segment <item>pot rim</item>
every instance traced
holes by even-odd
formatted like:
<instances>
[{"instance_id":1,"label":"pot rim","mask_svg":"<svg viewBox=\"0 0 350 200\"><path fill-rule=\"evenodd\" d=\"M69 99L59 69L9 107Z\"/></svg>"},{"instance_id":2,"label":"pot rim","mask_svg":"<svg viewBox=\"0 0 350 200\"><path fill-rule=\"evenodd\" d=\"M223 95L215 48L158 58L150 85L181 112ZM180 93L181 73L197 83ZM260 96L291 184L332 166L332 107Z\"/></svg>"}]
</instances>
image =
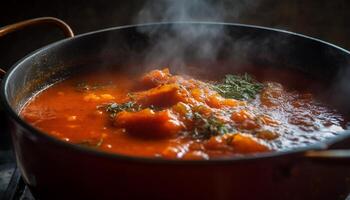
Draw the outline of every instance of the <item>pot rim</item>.
<instances>
[{"instance_id":1,"label":"pot rim","mask_svg":"<svg viewBox=\"0 0 350 200\"><path fill-rule=\"evenodd\" d=\"M242 27L281 33L299 37L321 43L339 50L350 55L350 52L343 48L316 38L284 30L260 26L236 23L214 22L177 21L173 22L160 22L140 24L128 25L106 28L78 35L72 38L63 39L40 48L30 53L15 63L8 71L4 77L1 84L0 95L1 104L6 112L15 122L19 124L37 137L40 137L63 148L67 148L94 156L112 159L124 160L134 162L152 163L175 164L225 164L246 161L251 161L262 160L280 157L284 157L290 155L299 155L311 150L322 150L327 149L330 145L348 138L350 138L350 130L346 130L342 132L337 136L333 137L322 142L315 143L305 146L287 150L272 152L252 154L232 157L230 158L215 158L207 160L188 160L168 159L153 157L130 156L122 154L106 152L97 149L81 146L63 141L49 135L31 125L21 118L11 106L7 97L7 88L10 83L9 78L16 74L16 70L22 65L37 55L59 45L70 42L70 41L104 32L116 31L122 29L151 26L182 24L197 25L216 25L238 27Z\"/></svg>"}]
</instances>

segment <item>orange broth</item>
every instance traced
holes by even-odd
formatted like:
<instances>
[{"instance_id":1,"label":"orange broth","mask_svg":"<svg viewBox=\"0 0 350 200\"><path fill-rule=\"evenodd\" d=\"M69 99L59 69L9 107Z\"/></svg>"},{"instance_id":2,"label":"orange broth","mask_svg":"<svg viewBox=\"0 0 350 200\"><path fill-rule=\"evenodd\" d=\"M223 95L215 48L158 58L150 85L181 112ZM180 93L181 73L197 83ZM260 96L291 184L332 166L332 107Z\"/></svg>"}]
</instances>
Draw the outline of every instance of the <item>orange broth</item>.
<instances>
[{"instance_id":1,"label":"orange broth","mask_svg":"<svg viewBox=\"0 0 350 200\"><path fill-rule=\"evenodd\" d=\"M223 97L209 85L213 83L200 81L187 76L173 75L167 69L151 71L141 76L135 77L120 73L90 74L72 77L55 84L38 93L25 105L20 114L30 124L49 135L67 142L108 152L133 156L152 157L160 157L168 159L207 159L219 157L230 157L254 153L285 150L307 145L334 136L343 129L342 125L344 121L343 117L334 110L314 99L313 95L305 92L289 91L279 83L271 82L264 82L262 88L255 98L243 100Z\"/></svg>"}]
</instances>

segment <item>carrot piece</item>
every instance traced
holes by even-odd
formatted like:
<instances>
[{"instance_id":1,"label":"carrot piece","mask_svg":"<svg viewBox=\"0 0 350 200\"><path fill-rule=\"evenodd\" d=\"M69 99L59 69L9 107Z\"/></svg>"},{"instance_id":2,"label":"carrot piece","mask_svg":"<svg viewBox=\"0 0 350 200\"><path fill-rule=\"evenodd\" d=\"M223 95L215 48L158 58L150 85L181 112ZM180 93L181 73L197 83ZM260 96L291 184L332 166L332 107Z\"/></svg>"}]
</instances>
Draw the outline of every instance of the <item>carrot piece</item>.
<instances>
[{"instance_id":1,"label":"carrot piece","mask_svg":"<svg viewBox=\"0 0 350 200\"><path fill-rule=\"evenodd\" d=\"M158 111L160 112L155 112L150 109L145 109L138 112L131 112L123 111L117 114L114 120L114 126L126 129L126 132L130 134L139 136L144 137L168 137L176 135L183 127L183 124L179 121L175 115L168 110Z\"/></svg>"},{"instance_id":2,"label":"carrot piece","mask_svg":"<svg viewBox=\"0 0 350 200\"><path fill-rule=\"evenodd\" d=\"M234 107L242 105L244 105L246 104L242 101L237 100L233 99L227 99L222 97L218 94L214 94L214 95L209 96L206 101L206 102L210 107L217 108L230 107Z\"/></svg>"},{"instance_id":3,"label":"carrot piece","mask_svg":"<svg viewBox=\"0 0 350 200\"><path fill-rule=\"evenodd\" d=\"M207 160L209 159L209 155L206 153L202 151L196 150L194 151L190 151L183 155L185 156L181 157L186 160Z\"/></svg>"},{"instance_id":4,"label":"carrot piece","mask_svg":"<svg viewBox=\"0 0 350 200\"><path fill-rule=\"evenodd\" d=\"M264 115L260 117L260 121L261 120L263 124L271 126L276 126L280 124L279 122L270 117L266 115Z\"/></svg>"},{"instance_id":5,"label":"carrot piece","mask_svg":"<svg viewBox=\"0 0 350 200\"><path fill-rule=\"evenodd\" d=\"M242 129L246 129L250 130L260 128L261 126L257 123L256 118L254 115L245 110L241 110L237 112L235 112L231 115L231 119L235 122L238 123L238 127Z\"/></svg>"},{"instance_id":6,"label":"carrot piece","mask_svg":"<svg viewBox=\"0 0 350 200\"><path fill-rule=\"evenodd\" d=\"M269 147L263 144L256 139L249 135L239 133L234 136L232 141L231 144L238 153L250 153L265 152L270 151Z\"/></svg>"},{"instance_id":7,"label":"carrot piece","mask_svg":"<svg viewBox=\"0 0 350 200\"><path fill-rule=\"evenodd\" d=\"M172 110L182 116L186 116L186 115L191 113L192 111L191 112L191 107L189 105L182 102L180 102L178 103L173 106L172 105Z\"/></svg>"},{"instance_id":8,"label":"carrot piece","mask_svg":"<svg viewBox=\"0 0 350 200\"><path fill-rule=\"evenodd\" d=\"M142 105L145 106L151 106L151 105L159 107L166 107L171 106L181 101L186 101L181 93L179 84L168 84L166 85L162 85L155 88L153 88L149 90L136 93L135 94L135 99L137 103Z\"/></svg>"},{"instance_id":9,"label":"carrot piece","mask_svg":"<svg viewBox=\"0 0 350 200\"><path fill-rule=\"evenodd\" d=\"M206 147L207 149L216 150L227 149L227 144L226 139L222 136L212 136L209 140L208 139L206 143Z\"/></svg>"},{"instance_id":10,"label":"carrot piece","mask_svg":"<svg viewBox=\"0 0 350 200\"><path fill-rule=\"evenodd\" d=\"M242 123L248 119L252 119L250 120L254 119L254 116L252 114L245 110L241 110L237 112L234 112L231 117L232 120L238 123Z\"/></svg>"},{"instance_id":11,"label":"carrot piece","mask_svg":"<svg viewBox=\"0 0 350 200\"><path fill-rule=\"evenodd\" d=\"M149 72L142 76L140 81L142 85L148 88L150 88L158 86L167 82L171 76L171 75L168 68L166 68L162 70L153 70Z\"/></svg>"},{"instance_id":12,"label":"carrot piece","mask_svg":"<svg viewBox=\"0 0 350 200\"><path fill-rule=\"evenodd\" d=\"M197 87L195 88L194 88L190 91L192 96L196 101L203 102L203 100L205 97L205 95L203 89Z\"/></svg>"}]
</instances>

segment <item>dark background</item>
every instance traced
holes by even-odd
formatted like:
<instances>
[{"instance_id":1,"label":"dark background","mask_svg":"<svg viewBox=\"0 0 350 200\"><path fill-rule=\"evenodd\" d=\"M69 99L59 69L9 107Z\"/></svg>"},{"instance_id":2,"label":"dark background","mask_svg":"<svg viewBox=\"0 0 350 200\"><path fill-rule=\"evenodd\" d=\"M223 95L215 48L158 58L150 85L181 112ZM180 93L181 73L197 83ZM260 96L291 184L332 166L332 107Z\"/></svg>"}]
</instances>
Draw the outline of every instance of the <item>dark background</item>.
<instances>
[{"instance_id":1,"label":"dark background","mask_svg":"<svg viewBox=\"0 0 350 200\"><path fill-rule=\"evenodd\" d=\"M350 50L350 1L346 0L235 0L233 1L225 0L228 4L221 20L227 22L245 23L278 28L301 33L322 39ZM67 22L72 28L76 34L79 34L99 29L110 27L136 23L135 17L143 7L146 1L138 0L129 0L125 1L117 0L101 0L97 1L89 0L78 1L56 0L38 0L34 1L30 0L24 1L13 0L11 1L1 1L0 10L0 27L26 19L44 16L50 16L57 17ZM6 68L12 65L19 59L28 53L40 47L57 40L63 37L59 31L50 27L39 27L10 34L0 39L0 66ZM242 9L239 16L234 13L237 8L242 2L248 4L253 2L258 5ZM193 19L210 21L202 16ZM140 22L150 22L146 19Z\"/></svg>"},{"instance_id":2,"label":"dark background","mask_svg":"<svg viewBox=\"0 0 350 200\"><path fill-rule=\"evenodd\" d=\"M283 29L304 34L324 40L335 44L350 50L350 0L221 0L211 0L214 2L226 2L225 10L218 21L242 23L258 25ZM58 0L28 0L24 1L14 0L0 0L0 27L13 23L27 19L45 16L50 16L60 18L69 24L77 35L79 34L99 29L122 25L147 22L152 22L148 19L135 20L135 18L147 2L142 0L82 0L78 1ZM0 38L0 67L6 69L11 66L18 60L32 51L62 38L62 33L54 28L53 27L37 27L10 34ZM5 190L14 170L13 157L11 156L9 138L6 132L5 124L2 116L0 114L0 195ZM210 16L209 18L204 15L196 16L194 12L193 20L200 20L211 21ZM249 4L255 4L242 9L238 8L243 3ZM236 13L237 9L240 10L240 15ZM156 19L152 21L160 21L162 18Z\"/></svg>"}]
</instances>

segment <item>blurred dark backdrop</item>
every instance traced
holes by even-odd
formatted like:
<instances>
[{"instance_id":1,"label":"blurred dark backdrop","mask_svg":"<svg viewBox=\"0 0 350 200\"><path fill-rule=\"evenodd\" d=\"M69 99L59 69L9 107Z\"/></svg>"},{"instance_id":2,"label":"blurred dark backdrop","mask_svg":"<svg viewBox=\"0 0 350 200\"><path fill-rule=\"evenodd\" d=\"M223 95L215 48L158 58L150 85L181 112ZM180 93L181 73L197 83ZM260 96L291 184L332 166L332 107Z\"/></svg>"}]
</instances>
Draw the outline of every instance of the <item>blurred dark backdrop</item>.
<instances>
[{"instance_id":1,"label":"blurred dark backdrop","mask_svg":"<svg viewBox=\"0 0 350 200\"><path fill-rule=\"evenodd\" d=\"M249 7L241 11L239 16L236 15L234 6L242 1L249 2L249 0L233 0L235 1L224 0L229 3L223 17L223 21L228 22L234 22L251 24L279 28L301 33L322 39L338 45L345 48L350 49L350 0L251 0L250 2L255 2L259 1L256 6ZM78 1L56 0L29 0L25 1L11 0L2 2L0 8L0 27L9 24L26 19L44 16L51 16L60 18L70 24L76 34L84 33L90 31L109 27L135 23L135 17L144 5L146 1L138 0L90 0ZM44 45L62 38L61 32L50 27L40 27L22 31L0 38L0 66L7 68L26 54ZM198 18L198 20L211 20Z\"/></svg>"}]
</instances>

